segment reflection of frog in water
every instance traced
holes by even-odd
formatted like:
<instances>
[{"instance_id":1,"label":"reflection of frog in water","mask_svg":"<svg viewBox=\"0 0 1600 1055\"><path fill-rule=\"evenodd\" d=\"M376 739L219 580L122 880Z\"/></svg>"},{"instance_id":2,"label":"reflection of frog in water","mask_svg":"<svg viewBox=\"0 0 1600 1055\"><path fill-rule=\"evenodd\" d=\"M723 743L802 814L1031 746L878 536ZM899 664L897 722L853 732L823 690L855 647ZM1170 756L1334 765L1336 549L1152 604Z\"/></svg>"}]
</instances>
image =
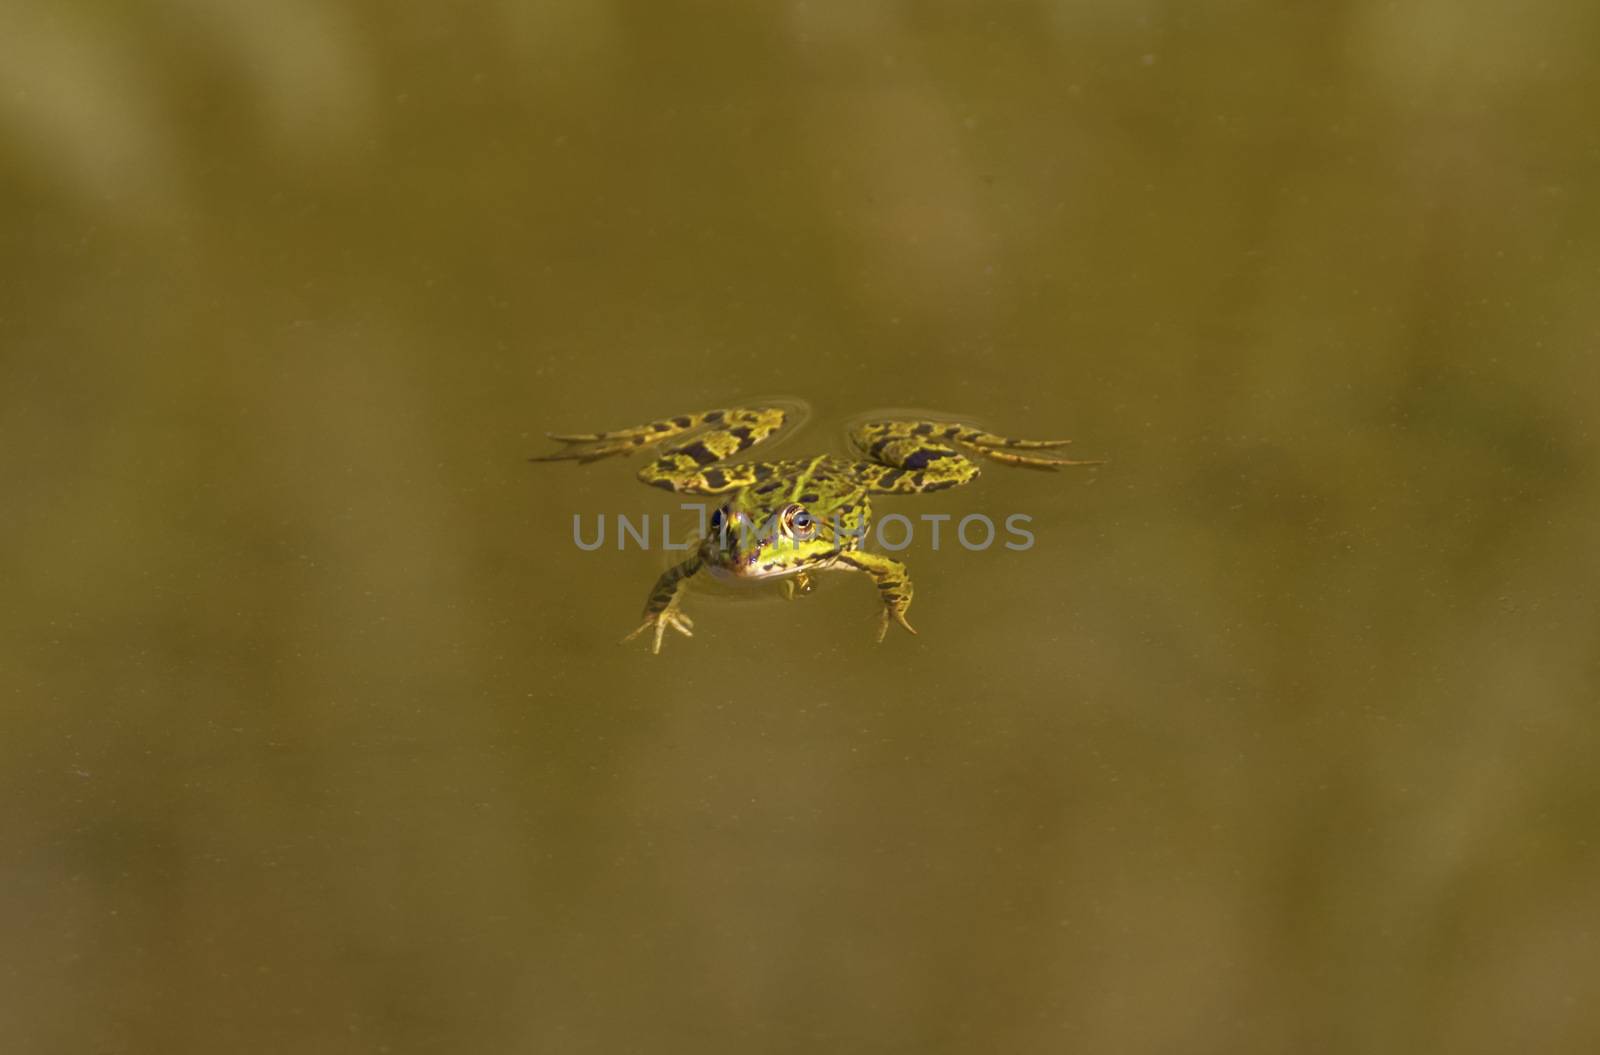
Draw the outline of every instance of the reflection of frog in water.
<instances>
[{"instance_id":1,"label":"reflection of frog in water","mask_svg":"<svg viewBox=\"0 0 1600 1055\"><path fill-rule=\"evenodd\" d=\"M651 592L642 623L628 638L654 628L653 652L658 652L667 626L691 636L692 621L678 608L685 581L705 567L720 578L739 580L783 579L791 596L796 585L809 590L809 572L826 569L862 571L873 577L884 606L877 639L882 642L891 618L913 634L905 615L912 599L912 585L901 562L860 549L870 522L870 495L930 492L964 484L978 475L979 465L959 448L1002 463L1044 469L1068 465L1098 464L1029 453L1064 446L1068 441L1013 440L963 424L925 420L875 420L853 429L850 439L868 461L825 456L770 462L725 463L728 459L769 437L785 424L785 411L774 406L717 410L670 418L615 432L550 436L568 446L540 461L571 459L585 462L675 441L638 472L643 482L682 493L724 496L723 504L711 514L708 533L692 556L663 574Z\"/></svg>"}]
</instances>

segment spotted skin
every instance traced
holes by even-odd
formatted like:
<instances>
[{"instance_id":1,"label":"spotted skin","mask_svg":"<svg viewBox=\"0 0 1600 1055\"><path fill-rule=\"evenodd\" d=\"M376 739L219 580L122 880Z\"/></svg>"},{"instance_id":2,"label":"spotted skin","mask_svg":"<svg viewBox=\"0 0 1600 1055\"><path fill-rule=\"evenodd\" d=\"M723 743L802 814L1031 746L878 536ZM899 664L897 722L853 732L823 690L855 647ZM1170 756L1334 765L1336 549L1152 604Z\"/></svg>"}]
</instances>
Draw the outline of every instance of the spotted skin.
<instances>
[{"instance_id":1,"label":"spotted skin","mask_svg":"<svg viewBox=\"0 0 1600 1055\"><path fill-rule=\"evenodd\" d=\"M1049 452L1068 444L1066 440L1030 441L1004 437L967 424L919 419L884 419L865 422L851 432L851 443L863 458L847 459L824 455L778 461L727 463L732 458L776 434L785 425L785 412L776 406L720 409L662 419L615 432L551 435L564 449L532 460L586 462L661 447L658 453L637 472L640 481L680 493L725 496L694 555L661 575L646 602L642 623L625 641L653 630L652 651L658 653L668 627L692 637L692 621L679 609L683 588L702 569L724 580L782 580L788 596L811 589L811 572L826 570L859 571L873 579L883 604L877 640L882 642L892 621L915 634L906 617L914 589L903 563L861 548L871 524L871 495L931 493L967 483L979 475L979 457L1014 466L1046 470L1101 463L1061 458Z\"/></svg>"},{"instance_id":2,"label":"spotted skin","mask_svg":"<svg viewBox=\"0 0 1600 1055\"><path fill-rule=\"evenodd\" d=\"M734 408L673 417L614 432L585 434L550 434L550 438L568 445L559 452L533 459L537 461L575 460L584 463L619 454L625 454L671 440L678 440L638 471L641 482L683 493L718 494L745 488L765 478L767 472L760 463L717 465L769 437L785 424L785 412L780 408Z\"/></svg>"}]
</instances>

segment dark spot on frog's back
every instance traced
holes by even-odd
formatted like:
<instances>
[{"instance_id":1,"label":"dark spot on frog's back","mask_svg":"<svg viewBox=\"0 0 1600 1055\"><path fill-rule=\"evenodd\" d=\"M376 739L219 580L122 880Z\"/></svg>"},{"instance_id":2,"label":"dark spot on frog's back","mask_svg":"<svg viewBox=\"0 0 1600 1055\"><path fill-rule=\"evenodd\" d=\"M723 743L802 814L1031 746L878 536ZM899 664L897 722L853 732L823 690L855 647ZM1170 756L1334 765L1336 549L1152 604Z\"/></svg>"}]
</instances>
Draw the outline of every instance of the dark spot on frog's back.
<instances>
[{"instance_id":1,"label":"dark spot on frog's back","mask_svg":"<svg viewBox=\"0 0 1600 1055\"><path fill-rule=\"evenodd\" d=\"M677 416L672 419L673 424L680 428L688 428L691 424L691 419L686 416Z\"/></svg>"},{"instance_id":2,"label":"dark spot on frog's back","mask_svg":"<svg viewBox=\"0 0 1600 1055\"><path fill-rule=\"evenodd\" d=\"M728 432L739 439L741 447L748 446L751 441L751 428L742 425L730 428Z\"/></svg>"},{"instance_id":3,"label":"dark spot on frog's back","mask_svg":"<svg viewBox=\"0 0 1600 1055\"><path fill-rule=\"evenodd\" d=\"M709 423L713 423L720 422L724 416L724 410L714 410L707 412L704 416L704 420Z\"/></svg>"},{"instance_id":4,"label":"dark spot on frog's back","mask_svg":"<svg viewBox=\"0 0 1600 1055\"><path fill-rule=\"evenodd\" d=\"M704 466L719 460L719 456L708 449L703 442L698 441L682 448L681 452L694 460L696 464Z\"/></svg>"},{"instance_id":5,"label":"dark spot on frog's back","mask_svg":"<svg viewBox=\"0 0 1600 1055\"><path fill-rule=\"evenodd\" d=\"M914 470L925 469L930 461L944 456L943 452L923 448L915 451L904 459L901 464L904 468Z\"/></svg>"},{"instance_id":6,"label":"dark spot on frog's back","mask_svg":"<svg viewBox=\"0 0 1600 1055\"><path fill-rule=\"evenodd\" d=\"M913 431L916 435L926 436L932 434L933 430L933 426L928 423L923 423L916 426Z\"/></svg>"},{"instance_id":7,"label":"dark spot on frog's back","mask_svg":"<svg viewBox=\"0 0 1600 1055\"><path fill-rule=\"evenodd\" d=\"M800 503L809 504L819 501L820 496L816 493L807 493L800 496Z\"/></svg>"},{"instance_id":8,"label":"dark spot on frog's back","mask_svg":"<svg viewBox=\"0 0 1600 1055\"><path fill-rule=\"evenodd\" d=\"M712 488L721 489L728 481L725 473L722 469L715 468L706 470L706 471L701 475L706 485Z\"/></svg>"}]
</instances>

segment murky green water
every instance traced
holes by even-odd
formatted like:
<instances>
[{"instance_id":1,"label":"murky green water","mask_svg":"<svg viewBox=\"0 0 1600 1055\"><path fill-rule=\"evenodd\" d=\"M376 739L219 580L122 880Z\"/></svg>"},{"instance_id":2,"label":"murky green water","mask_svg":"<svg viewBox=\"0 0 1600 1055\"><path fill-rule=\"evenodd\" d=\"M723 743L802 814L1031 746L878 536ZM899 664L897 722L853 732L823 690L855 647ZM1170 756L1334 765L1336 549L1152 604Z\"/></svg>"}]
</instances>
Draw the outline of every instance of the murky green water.
<instances>
[{"instance_id":1,"label":"murky green water","mask_svg":"<svg viewBox=\"0 0 1600 1055\"><path fill-rule=\"evenodd\" d=\"M19 1L0 6L0 1034L5 1052L1581 1052L1600 1046L1600 930L1596 440L1600 17L1589 4L1323 3L479 3L426 12L385 5L152 0L137 6ZM785 456L835 449L846 420L879 407L935 407L1023 436L1069 435L1107 467L1057 476L992 468L972 488L878 503L879 512L1030 514L1037 545L1025 552L911 545L917 635L872 644L877 604L865 579L834 575L794 604L691 596L696 637L622 648L663 554L572 545L571 516L676 510L622 464L528 465L545 432L614 428L768 392L805 399L812 416Z\"/></svg>"}]
</instances>

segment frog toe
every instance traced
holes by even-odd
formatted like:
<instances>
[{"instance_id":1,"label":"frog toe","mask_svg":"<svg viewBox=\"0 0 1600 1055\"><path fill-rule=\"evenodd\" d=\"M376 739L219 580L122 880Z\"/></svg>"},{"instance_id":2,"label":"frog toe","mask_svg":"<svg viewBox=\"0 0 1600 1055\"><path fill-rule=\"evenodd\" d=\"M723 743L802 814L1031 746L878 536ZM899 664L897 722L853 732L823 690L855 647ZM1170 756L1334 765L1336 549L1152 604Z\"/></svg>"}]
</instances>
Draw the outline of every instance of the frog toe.
<instances>
[{"instance_id":1,"label":"frog toe","mask_svg":"<svg viewBox=\"0 0 1600 1055\"><path fill-rule=\"evenodd\" d=\"M979 449L984 456L1000 463L1025 468L1039 469L1051 471L1070 466L1094 466L1104 464L1103 460L1087 460L1069 459L1051 455L1023 454L1007 448L984 447Z\"/></svg>"},{"instance_id":2,"label":"frog toe","mask_svg":"<svg viewBox=\"0 0 1600 1055\"><path fill-rule=\"evenodd\" d=\"M910 625L902 611L892 612L885 607L881 615L880 623L876 638L876 642L881 644L885 639L891 622L891 618L911 634L917 635L918 631Z\"/></svg>"},{"instance_id":3,"label":"frog toe","mask_svg":"<svg viewBox=\"0 0 1600 1055\"><path fill-rule=\"evenodd\" d=\"M693 637L693 620L683 613L676 611L667 611L649 617L638 627L622 639L622 643L629 642L644 632L653 628L652 653L659 655L666 630L669 626L688 637Z\"/></svg>"},{"instance_id":4,"label":"frog toe","mask_svg":"<svg viewBox=\"0 0 1600 1055\"><path fill-rule=\"evenodd\" d=\"M1001 448L1017 450L1035 450L1054 449L1070 445L1073 441L1069 439L1029 440L1012 438L986 433L977 433L968 441L974 446L982 448Z\"/></svg>"},{"instance_id":5,"label":"frog toe","mask_svg":"<svg viewBox=\"0 0 1600 1055\"><path fill-rule=\"evenodd\" d=\"M551 454L531 457L529 461L538 462L576 461L582 465L616 455L630 453L644 445L646 438L641 436L619 438L606 435L553 435L549 437L567 445L563 449Z\"/></svg>"}]
</instances>

